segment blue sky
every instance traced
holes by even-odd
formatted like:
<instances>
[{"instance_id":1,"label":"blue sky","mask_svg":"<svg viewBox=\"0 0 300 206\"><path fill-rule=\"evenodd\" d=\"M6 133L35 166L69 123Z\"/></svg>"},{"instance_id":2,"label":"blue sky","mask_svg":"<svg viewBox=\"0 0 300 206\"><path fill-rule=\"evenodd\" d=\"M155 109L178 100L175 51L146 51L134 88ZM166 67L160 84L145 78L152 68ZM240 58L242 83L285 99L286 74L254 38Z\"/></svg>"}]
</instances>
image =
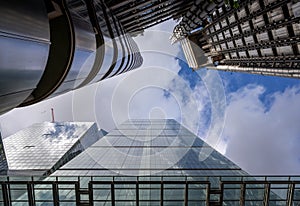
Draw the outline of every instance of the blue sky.
<instances>
[{"instance_id":1,"label":"blue sky","mask_svg":"<svg viewBox=\"0 0 300 206\"><path fill-rule=\"evenodd\" d=\"M237 91L240 88L250 84L255 85L260 85L264 87L265 91L259 98L264 104L267 110L269 109L273 102L272 94L276 92L283 92L288 88L294 87L295 86L299 86L300 83L298 79L287 78L281 77L266 76L260 75L254 75L246 73L235 73L229 72L219 71L219 74L221 77L226 83L226 93L229 93Z\"/></svg>"},{"instance_id":2,"label":"blue sky","mask_svg":"<svg viewBox=\"0 0 300 206\"><path fill-rule=\"evenodd\" d=\"M298 149L300 145L300 113L298 107L300 104L300 80L296 79L269 76L255 75L244 73L236 73L219 71L218 73L222 80L226 98L226 119L223 126L224 128L223 132L219 139L219 144L214 146L221 152L251 174L299 174L300 168L300 153ZM188 82L192 91L202 80L198 75L183 62L179 63L181 67L178 73L184 80ZM210 126L210 107L206 106L206 112L201 113L205 116L207 122L204 126ZM197 133L201 135L205 133ZM207 130L207 128L201 128Z\"/></svg>"}]
</instances>

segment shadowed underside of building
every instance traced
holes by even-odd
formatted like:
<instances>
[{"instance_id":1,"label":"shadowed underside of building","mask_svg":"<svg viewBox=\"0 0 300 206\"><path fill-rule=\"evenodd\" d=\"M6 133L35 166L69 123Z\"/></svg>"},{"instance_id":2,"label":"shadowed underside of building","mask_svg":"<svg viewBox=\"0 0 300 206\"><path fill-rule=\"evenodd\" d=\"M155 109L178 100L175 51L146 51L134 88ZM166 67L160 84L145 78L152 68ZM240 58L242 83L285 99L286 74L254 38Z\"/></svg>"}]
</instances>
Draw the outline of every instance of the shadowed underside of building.
<instances>
[{"instance_id":1,"label":"shadowed underside of building","mask_svg":"<svg viewBox=\"0 0 300 206\"><path fill-rule=\"evenodd\" d=\"M300 2L289 0L252 0L250 1L240 1L236 7L228 5L223 5L219 8L214 10L211 14L202 17L199 22L202 27L199 31L191 32L196 27L190 27L181 22L174 30L173 41L180 40L189 64L194 70L203 67L214 69L235 72L245 72L255 74L299 78L300 74L299 52L300 46Z\"/></svg>"},{"instance_id":2,"label":"shadowed underside of building","mask_svg":"<svg viewBox=\"0 0 300 206\"><path fill-rule=\"evenodd\" d=\"M141 33L146 29L160 23L170 19L179 19L183 15L190 9L193 4L193 1L183 0L144 0L140 1L128 0L112 0L107 3L112 11L120 21L126 31L132 34L137 34Z\"/></svg>"}]
</instances>

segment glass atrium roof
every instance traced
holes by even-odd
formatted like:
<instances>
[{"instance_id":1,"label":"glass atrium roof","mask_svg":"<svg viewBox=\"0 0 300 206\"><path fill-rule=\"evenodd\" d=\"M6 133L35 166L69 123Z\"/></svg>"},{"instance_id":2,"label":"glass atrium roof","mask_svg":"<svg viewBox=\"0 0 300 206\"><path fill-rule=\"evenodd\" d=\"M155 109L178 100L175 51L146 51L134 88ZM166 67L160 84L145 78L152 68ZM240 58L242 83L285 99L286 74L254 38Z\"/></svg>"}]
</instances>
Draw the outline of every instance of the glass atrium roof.
<instances>
[{"instance_id":1,"label":"glass atrium roof","mask_svg":"<svg viewBox=\"0 0 300 206\"><path fill-rule=\"evenodd\" d=\"M3 142L9 170L48 170L56 163L77 143L82 142L82 138L86 135L87 131L93 127L97 128L94 123L86 122L82 123L78 122L72 123L64 122L62 123L38 123L20 131L15 134L3 139Z\"/></svg>"}]
</instances>

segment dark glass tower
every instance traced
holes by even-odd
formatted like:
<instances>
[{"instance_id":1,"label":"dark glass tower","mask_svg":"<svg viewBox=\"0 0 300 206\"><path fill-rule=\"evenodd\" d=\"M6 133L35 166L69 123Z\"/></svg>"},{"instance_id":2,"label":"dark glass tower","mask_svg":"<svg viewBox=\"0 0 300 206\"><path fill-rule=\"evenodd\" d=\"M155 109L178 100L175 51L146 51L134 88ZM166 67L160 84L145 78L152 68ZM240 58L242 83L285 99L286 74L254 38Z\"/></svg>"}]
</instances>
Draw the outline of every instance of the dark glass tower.
<instances>
[{"instance_id":1,"label":"dark glass tower","mask_svg":"<svg viewBox=\"0 0 300 206\"><path fill-rule=\"evenodd\" d=\"M139 67L143 62L136 43L125 31L119 20L103 2L99 0L90 1L78 0L55 0L35 1L31 0L25 1L0 1L0 34L0 114L19 106L27 106L57 95L85 86Z\"/></svg>"}]
</instances>

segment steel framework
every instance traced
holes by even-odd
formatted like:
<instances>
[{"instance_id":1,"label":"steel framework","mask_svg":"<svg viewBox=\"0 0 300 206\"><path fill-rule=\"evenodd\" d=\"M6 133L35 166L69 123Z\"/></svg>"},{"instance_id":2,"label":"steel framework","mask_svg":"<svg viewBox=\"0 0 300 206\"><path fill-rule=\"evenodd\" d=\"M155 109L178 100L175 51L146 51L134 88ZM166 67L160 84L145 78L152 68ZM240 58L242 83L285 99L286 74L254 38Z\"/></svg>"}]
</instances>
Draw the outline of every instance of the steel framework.
<instances>
[{"instance_id":1,"label":"steel framework","mask_svg":"<svg viewBox=\"0 0 300 206\"><path fill-rule=\"evenodd\" d=\"M186 205L205 205L209 206L218 205L287 205L287 206L300 204L300 177L264 176L255 177L245 176L212 176L208 177L202 176L194 177L168 176L123 177L119 176L111 177L83 177L77 176L75 177L48 177L43 180L39 177L1 177L0 185L1 183L0 202L5 205L18 204L23 204L34 205L42 203L46 203L54 205L67 204L81 205L108 204L112 205L121 204L143 205L144 204L169 205L179 204Z\"/></svg>"}]
</instances>

